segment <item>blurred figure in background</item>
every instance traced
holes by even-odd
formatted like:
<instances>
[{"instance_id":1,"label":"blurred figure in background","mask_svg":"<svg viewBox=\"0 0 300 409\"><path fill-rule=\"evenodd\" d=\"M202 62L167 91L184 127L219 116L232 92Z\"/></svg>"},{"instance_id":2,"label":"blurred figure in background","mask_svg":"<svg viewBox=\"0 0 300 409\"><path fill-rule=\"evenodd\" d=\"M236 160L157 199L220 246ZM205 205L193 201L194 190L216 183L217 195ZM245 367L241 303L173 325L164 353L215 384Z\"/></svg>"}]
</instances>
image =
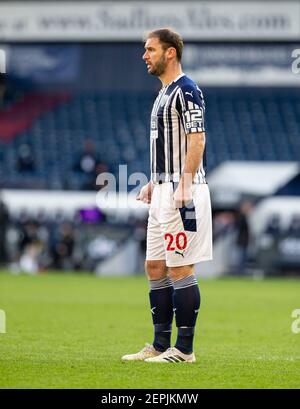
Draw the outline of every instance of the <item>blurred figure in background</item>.
<instances>
[{"instance_id":1,"label":"blurred figure in background","mask_svg":"<svg viewBox=\"0 0 300 409\"><path fill-rule=\"evenodd\" d=\"M274 212L269 218L267 222L264 230L258 238L257 243L257 249L256 260L258 269L265 275L267 274L274 275L278 274L277 264L278 260L278 246L283 233L280 215Z\"/></svg>"},{"instance_id":2,"label":"blurred figure in background","mask_svg":"<svg viewBox=\"0 0 300 409\"><path fill-rule=\"evenodd\" d=\"M62 269L66 270L74 268L73 261L73 254L75 243L75 238L74 231L73 227L71 223L63 223L59 228L57 236L53 244L52 251L53 267L58 269Z\"/></svg>"},{"instance_id":3,"label":"blurred figure in background","mask_svg":"<svg viewBox=\"0 0 300 409\"><path fill-rule=\"evenodd\" d=\"M247 200L241 202L234 226L236 231L236 236L235 247L233 251L233 273L238 275L245 274L245 268L247 263L248 257L248 249L250 241L250 235L249 222L248 218L253 208L253 203Z\"/></svg>"},{"instance_id":4,"label":"blurred figure in background","mask_svg":"<svg viewBox=\"0 0 300 409\"><path fill-rule=\"evenodd\" d=\"M27 172L30 173L35 171L35 162L31 147L29 144L23 143L25 144L20 145L17 155L17 162L16 166L19 173Z\"/></svg>"},{"instance_id":5,"label":"blurred figure in background","mask_svg":"<svg viewBox=\"0 0 300 409\"><path fill-rule=\"evenodd\" d=\"M107 171L107 166L103 163L101 161L97 153L94 141L90 139L85 139L83 151L79 154L77 159L74 164L73 170L82 175L81 190L95 190L96 186L96 179L99 173Z\"/></svg>"},{"instance_id":6,"label":"blurred figure in background","mask_svg":"<svg viewBox=\"0 0 300 409\"><path fill-rule=\"evenodd\" d=\"M2 200L0 195L0 264L6 263L7 261L6 237L8 226L9 228L10 219L8 210L5 204Z\"/></svg>"},{"instance_id":7,"label":"blurred figure in background","mask_svg":"<svg viewBox=\"0 0 300 409\"><path fill-rule=\"evenodd\" d=\"M104 163L99 161L96 167L95 173L94 177L95 176L92 189L100 190L104 188L104 187L108 185L108 180L105 180L103 184L96 184L96 182L98 175L108 172L109 170L108 166Z\"/></svg>"},{"instance_id":8,"label":"blurred figure in background","mask_svg":"<svg viewBox=\"0 0 300 409\"><path fill-rule=\"evenodd\" d=\"M20 272L23 272L29 274L37 274L40 269L39 258L43 248L42 242L38 240L31 242L27 244L21 257L19 263L20 268Z\"/></svg>"},{"instance_id":9,"label":"blurred figure in background","mask_svg":"<svg viewBox=\"0 0 300 409\"><path fill-rule=\"evenodd\" d=\"M75 161L73 169L78 172L80 172L87 175L94 174L96 166L96 165L98 161L96 150L94 142L90 139L85 139L84 144L83 151L79 153L79 155L76 161Z\"/></svg>"},{"instance_id":10,"label":"blurred figure in background","mask_svg":"<svg viewBox=\"0 0 300 409\"><path fill-rule=\"evenodd\" d=\"M29 274L35 274L39 272L40 266L39 257L42 251L43 247L43 243L39 235L39 228L38 223L30 219L28 219L25 223L20 226L21 228L19 242L20 259L19 262L19 272L23 272Z\"/></svg>"},{"instance_id":11,"label":"blurred figure in background","mask_svg":"<svg viewBox=\"0 0 300 409\"><path fill-rule=\"evenodd\" d=\"M227 234L228 232L232 232L234 230L235 220L233 211L222 211L214 214L213 221L213 233L214 239L217 239L219 236Z\"/></svg>"}]
</instances>

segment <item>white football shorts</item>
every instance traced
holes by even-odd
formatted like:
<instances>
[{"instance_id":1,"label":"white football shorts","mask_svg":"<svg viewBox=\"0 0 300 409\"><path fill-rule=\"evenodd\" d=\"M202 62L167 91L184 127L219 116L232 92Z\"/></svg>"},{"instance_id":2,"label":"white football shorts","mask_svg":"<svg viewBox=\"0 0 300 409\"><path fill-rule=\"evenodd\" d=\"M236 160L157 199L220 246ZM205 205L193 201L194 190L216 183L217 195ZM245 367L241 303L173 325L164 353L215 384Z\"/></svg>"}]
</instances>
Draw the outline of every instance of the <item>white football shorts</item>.
<instances>
[{"instance_id":1,"label":"white football shorts","mask_svg":"<svg viewBox=\"0 0 300 409\"><path fill-rule=\"evenodd\" d=\"M168 182L160 184L155 184L150 205L147 232L147 245L146 260L166 260L167 267L174 267L194 264L203 261L212 260L212 215L209 189L207 184L193 184L192 191L193 201L185 207L179 209L175 209L173 198L175 186L172 182Z\"/></svg>"}]
</instances>

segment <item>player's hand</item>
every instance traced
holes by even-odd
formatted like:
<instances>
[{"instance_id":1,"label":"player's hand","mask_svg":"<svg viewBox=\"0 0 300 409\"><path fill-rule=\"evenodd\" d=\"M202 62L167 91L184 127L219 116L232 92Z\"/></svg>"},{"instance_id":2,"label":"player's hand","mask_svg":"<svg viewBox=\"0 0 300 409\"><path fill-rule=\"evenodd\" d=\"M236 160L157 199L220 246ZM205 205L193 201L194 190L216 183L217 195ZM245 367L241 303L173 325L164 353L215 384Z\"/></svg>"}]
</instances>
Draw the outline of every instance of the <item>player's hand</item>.
<instances>
[{"instance_id":1,"label":"player's hand","mask_svg":"<svg viewBox=\"0 0 300 409\"><path fill-rule=\"evenodd\" d=\"M152 184L150 181L147 185L143 186L139 193L138 197L137 195L137 200L139 200L143 202L144 203L149 204L151 203L152 191L153 189Z\"/></svg>"},{"instance_id":2,"label":"player's hand","mask_svg":"<svg viewBox=\"0 0 300 409\"><path fill-rule=\"evenodd\" d=\"M192 190L191 186L188 186L184 187L180 182L179 184L176 190L175 190L173 198L174 204L175 209L178 209L188 205L188 204L192 202L193 199L192 194Z\"/></svg>"}]
</instances>

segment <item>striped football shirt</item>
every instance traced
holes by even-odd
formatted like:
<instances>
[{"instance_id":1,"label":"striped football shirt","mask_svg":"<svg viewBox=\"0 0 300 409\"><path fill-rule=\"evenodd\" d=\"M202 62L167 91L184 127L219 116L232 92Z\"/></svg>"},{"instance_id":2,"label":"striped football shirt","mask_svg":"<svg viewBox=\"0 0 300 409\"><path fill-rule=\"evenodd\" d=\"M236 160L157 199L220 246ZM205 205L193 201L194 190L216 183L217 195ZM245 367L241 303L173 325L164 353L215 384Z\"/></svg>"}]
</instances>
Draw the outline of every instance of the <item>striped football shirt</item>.
<instances>
[{"instance_id":1,"label":"striped football shirt","mask_svg":"<svg viewBox=\"0 0 300 409\"><path fill-rule=\"evenodd\" d=\"M171 83L163 87L160 91L154 103L151 114L150 136L151 166L151 179L154 183L175 181L173 182L179 182L181 176L184 168L187 149L187 135L192 133L201 132L205 132L204 123L204 119L205 105L202 92L196 84L183 73ZM206 183L205 176L206 156L204 151L203 158L197 171L194 178L194 183Z\"/></svg>"}]
</instances>

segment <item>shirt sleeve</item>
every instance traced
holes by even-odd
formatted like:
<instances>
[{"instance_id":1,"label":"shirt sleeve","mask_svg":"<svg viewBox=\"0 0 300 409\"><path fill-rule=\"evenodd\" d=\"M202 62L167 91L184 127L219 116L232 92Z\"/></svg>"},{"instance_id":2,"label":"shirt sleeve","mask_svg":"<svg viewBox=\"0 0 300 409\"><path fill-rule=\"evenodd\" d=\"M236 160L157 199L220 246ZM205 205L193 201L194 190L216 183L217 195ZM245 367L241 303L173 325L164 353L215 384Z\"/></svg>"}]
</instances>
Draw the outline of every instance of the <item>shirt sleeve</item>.
<instances>
[{"instance_id":1,"label":"shirt sleeve","mask_svg":"<svg viewBox=\"0 0 300 409\"><path fill-rule=\"evenodd\" d=\"M178 113L181 121L184 127L186 134L201 132L205 132L204 117L205 109L205 105L202 92L196 85L194 86L191 85L182 87L180 93L179 91L176 107Z\"/></svg>"}]
</instances>

